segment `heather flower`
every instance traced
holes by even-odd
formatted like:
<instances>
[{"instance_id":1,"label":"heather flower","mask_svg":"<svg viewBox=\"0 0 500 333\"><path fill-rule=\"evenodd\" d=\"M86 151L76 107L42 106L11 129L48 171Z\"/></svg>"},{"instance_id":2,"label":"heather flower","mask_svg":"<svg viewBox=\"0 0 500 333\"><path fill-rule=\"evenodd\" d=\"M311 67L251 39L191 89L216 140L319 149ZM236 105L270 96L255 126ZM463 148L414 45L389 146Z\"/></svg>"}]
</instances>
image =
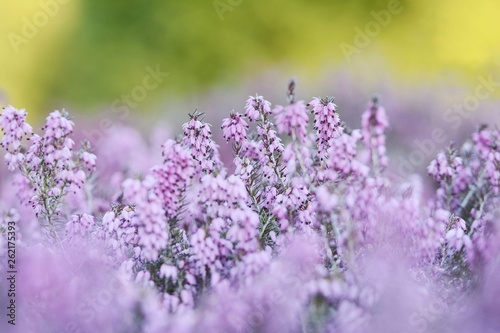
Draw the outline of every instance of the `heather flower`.
<instances>
[{"instance_id":1,"label":"heather flower","mask_svg":"<svg viewBox=\"0 0 500 333\"><path fill-rule=\"evenodd\" d=\"M434 160L433 159L428 167L428 173L433 176L436 181L440 181L447 178L451 178L453 175L453 165L448 158L444 152L439 152Z\"/></svg>"},{"instance_id":2,"label":"heather flower","mask_svg":"<svg viewBox=\"0 0 500 333\"><path fill-rule=\"evenodd\" d=\"M164 161L161 166L156 166L151 169L151 173L155 179L155 187L156 195L160 198L166 213L169 218L173 219L178 215L182 205L182 198L195 172L190 154L178 143L172 140L167 140L163 146L163 157Z\"/></svg>"},{"instance_id":3,"label":"heather flower","mask_svg":"<svg viewBox=\"0 0 500 333\"><path fill-rule=\"evenodd\" d=\"M472 141L468 141L459 149L450 148L446 153L440 152L436 159L432 161L428 169L435 179L441 183L436 192L436 207L445 208L454 214L464 219L469 229L475 220L479 220L487 207L498 192L498 164L495 159L496 149L495 139L497 135L495 131L489 131L484 126L472 136ZM474 239L478 239L472 229L468 235Z\"/></svg>"},{"instance_id":4,"label":"heather flower","mask_svg":"<svg viewBox=\"0 0 500 333\"><path fill-rule=\"evenodd\" d=\"M459 157L455 157L453 160L454 174L452 178L452 182L453 186L452 189L452 193L457 194L462 192L466 190L470 186L472 181L474 177L473 172L470 166L464 164L463 160Z\"/></svg>"},{"instance_id":5,"label":"heather flower","mask_svg":"<svg viewBox=\"0 0 500 333\"><path fill-rule=\"evenodd\" d=\"M268 253L255 254L244 259L241 263L250 265L238 267L238 271L242 273L234 276L244 275L243 270L257 268L251 279L245 278L239 286L225 285L217 286L201 303L196 312L197 316L192 316L187 321L185 316L176 316L166 322L160 331L177 332L196 332L202 330L213 332L231 332L255 330L263 332L291 332L300 331L302 326L300 316L307 309L308 296L303 287L306 283L316 275L314 269L319 260L314 250L315 239L309 239L305 237L298 237L291 240L289 245L284 247L282 256L277 260L271 260ZM258 267L267 267L266 271L261 271Z\"/></svg>"},{"instance_id":6,"label":"heather flower","mask_svg":"<svg viewBox=\"0 0 500 333\"><path fill-rule=\"evenodd\" d=\"M479 131L473 134L472 139L474 143L474 147L484 163L484 167L486 175L495 193L499 194L500 180L500 131L496 130L487 130L487 126L482 126Z\"/></svg>"},{"instance_id":7,"label":"heather flower","mask_svg":"<svg viewBox=\"0 0 500 333\"><path fill-rule=\"evenodd\" d=\"M25 205L29 203L34 194L33 188L31 186L29 179L24 176L23 175L18 173L18 174L13 175L12 183L17 191L16 193L20 203Z\"/></svg>"},{"instance_id":8,"label":"heather flower","mask_svg":"<svg viewBox=\"0 0 500 333\"><path fill-rule=\"evenodd\" d=\"M266 121L257 128L257 133L260 140L257 143L257 150L256 154L258 157L257 159L260 163L263 171L263 175L267 178L270 184L285 187L283 171L280 166L282 155L284 148L280 138L278 137L273 125L270 121ZM245 148L249 148L247 145Z\"/></svg>"},{"instance_id":9,"label":"heather flower","mask_svg":"<svg viewBox=\"0 0 500 333\"><path fill-rule=\"evenodd\" d=\"M178 270L175 266L164 264L163 264L160 269L160 276L161 276L167 279L172 279L172 282L176 282L177 280L178 274Z\"/></svg>"},{"instance_id":10,"label":"heather flower","mask_svg":"<svg viewBox=\"0 0 500 333\"><path fill-rule=\"evenodd\" d=\"M85 214L76 214L72 216L72 220L67 223L65 228L66 232L69 237L84 237L93 231L95 224L93 216L83 213Z\"/></svg>"},{"instance_id":11,"label":"heather flower","mask_svg":"<svg viewBox=\"0 0 500 333\"><path fill-rule=\"evenodd\" d=\"M21 166L25 159L25 155L21 153L17 153L13 154L9 153L6 153L5 157L5 161L8 167L8 170L12 172Z\"/></svg>"},{"instance_id":12,"label":"heather flower","mask_svg":"<svg viewBox=\"0 0 500 333\"><path fill-rule=\"evenodd\" d=\"M286 167L283 173L290 176L296 174L300 176L304 176L310 180L310 175L314 173L313 161L312 157L310 153L310 140L306 139L307 144L301 145L296 144L296 142L292 142L285 146L282 157Z\"/></svg>"},{"instance_id":13,"label":"heather flower","mask_svg":"<svg viewBox=\"0 0 500 333\"><path fill-rule=\"evenodd\" d=\"M291 225L301 212L306 208L309 201L309 193L305 184L298 178L294 178L289 187L284 192L277 195L275 199L275 203L272 212L276 215L277 219L280 224L280 229L285 230L290 223Z\"/></svg>"},{"instance_id":14,"label":"heather flower","mask_svg":"<svg viewBox=\"0 0 500 333\"><path fill-rule=\"evenodd\" d=\"M284 148L281 142L281 139L277 136L276 132L272 127L271 123L267 123L258 128L258 134L262 137L261 146L263 150L264 154L270 155L274 155L277 153L282 153Z\"/></svg>"},{"instance_id":15,"label":"heather flower","mask_svg":"<svg viewBox=\"0 0 500 333\"><path fill-rule=\"evenodd\" d=\"M472 135L472 139L474 143L474 147L481 157L484 158L490 153L492 149L495 145L495 141L498 139L499 135L498 131L491 131L486 128L488 127L484 125L479 128L479 130Z\"/></svg>"},{"instance_id":16,"label":"heather flower","mask_svg":"<svg viewBox=\"0 0 500 333\"><path fill-rule=\"evenodd\" d=\"M263 251L258 251L244 256L242 262L236 267L232 273L235 276L240 276L241 278L246 280L248 284L255 280L255 277L271 264L272 260L272 257L269 252Z\"/></svg>"},{"instance_id":17,"label":"heather flower","mask_svg":"<svg viewBox=\"0 0 500 333\"><path fill-rule=\"evenodd\" d=\"M139 259L141 250L138 246L139 238L138 231L137 233L138 226L133 223L134 209L129 206L122 206L118 205L104 215L102 219L102 227L106 244L106 246L112 251L115 262L121 263L126 259L131 257Z\"/></svg>"},{"instance_id":18,"label":"heather flower","mask_svg":"<svg viewBox=\"0 0 500 333\"><path fill-rule=\"evenodd\" d=\"M243 181L250 196L249 200L258 206L255 208L260 211L261 205L268 210L274 199L270 193L276 194L278 190L283 191L286 186L286 176L283 171L287 168L282 163L282 156L284 148L280 138L277 134L273 123L264 117L258 125L256 131L252 133L251 139L244 140L241 145L235 146L235 174Z\"/></svg>"},{"instance_id":19,"label":"heather flower","mask_svg":"<svg viewBox=\"0 0 500 333\"><path fill-rule=\"evenodd\" d=\"M346 191L345 202L348 208L349 213L355 220L366 222L370 221L370 218L374 212L372 208L377 204L377 199L381 199L379 192L379 185L374 178L367 178L356 184L352 184Z\"/></svg>"},{"instance_id":20,"label":"heather flower","mask_svg":"<svg viewBox=\"0 0 500 333\"><path fill-rule=\"evenodd\" d=\"M332 141L339 137L343 131L337 111L337 106L333 103L335 98L330 97L322 99L316 97L308 104L313 107L312 112L314 115L314 127L317 136L316 141L318 148L318 153L320 160L324 160L328 157L327 150L331 145Z\"/></svg>"},{"instance_id":21,"label":"heather flower","mask_svg":"<svg viewBox=\"0 0 500 333\"><path fill-rule=\"evenodd\" d=\"M44 138L49 142L57 140L67 136L73 132L73 128L74 124L68 117L67 113L63 110L62 112L56 110L49 115L46 120L46 125L41 129L46 132L44 134Z\"/></svg>"},{"instance_id":22,"label":"heather flower","mask_svg":"<svg viewBox=\"0 0 500 333\"><path fill-rule=\"evenodd\" d=\"M389 125L386 114L385 109L378 104L378 99L374 97L369 104L367 110L363 113L361 121L363 140L370 152L370 159L375 168L386 168L388 163L386 154L385 137L384 133Z\"/></svg>"},{"instance_id":23,"label":"heather flower","mask_svg":"<svg viewBox=\"0 0 500 333\"><path fill-rule=\"evenodd\" d=\"M497 195L499 193L500 183L500 151L491 151L488 155L486 160L485 167L485 171L490 183L494 191Z\"/></svg>"},{"instance_id":24,"label":"heather flower","mask_svg":"<svg viewBox=\"0 0 500 333\"><path fill-rule=\"evenodd\" d=\"M271 114L271 103L266 100L261 96L256 95L255 97L249 95L245 108L245 114L249 119L254 121L259 120L261 116L264 117Z\"/></svg>"},{"instance_id":25,"label":"heather flower","mask_svg":"<svg viewBox=\"0 0 500 333\"><path fill-rule=\"evenodd\" d=\"M365 176L369 173L369 168L356 159L357 153L357 144L362 137L360 130L354 130L350 133L343 133L338 139L333 141L330 148L328 148L328 155L330 156L329 163L330 168L341 173L342 175L347 176L351 174Z\"/></svg>"},{"instance_id":26,"label":"heather flower","mask_svg":"<svg viewBox=\"0 0 500 333\"><path fill-rule=\"evenodd\" d=\"M190 219L186 219L183 223L190 223L186 227L191 234L190 238L191 250L189 261L194 267L193 273L205 279L209 271L212 283L216 283L221 277L226 276L228 267L224 268L224 265L231 267L231 262L239 257L243 257L247 254L255 252L258 248L258 238L259 216L247 206L248 196L242 181L233 175L226 178L220 174L215 177L208 174L200 178L200 184L189 193L188 198L192 198L192 202L188 209L191 213Z\"/></svg>"},{"instance_id":27,"label":"heather flower","mask_svg":"<svg viewBox=\"0 0 500 333\"><path fill-rule=\"evenodd\" d=\"M32 134L32 127L26 123L26 118L27 114L24 109L18 110L11 106L9 106L4 108L0 116L0 127L2 128L4 135L1 141L1 146L9 152L13 152L19 149L21 141L24 136Z\"/></svg>"},{"instance_id":28,"label":"heather flower","mask_svg":"<svg viewBox=\"0 0 500 333\"><path fill-rule=\"evenodd\" d=\"M2 129L4 134L0 143L0 145L8 152L5 156L5 161L7 164L9 171L13 171L20 167L20 165L25 161L25 156L23 152L21 152L21 141L23 137L32 134L32 127L26 123L26 118L27 114L24 109L19 110L9 105L8 107L4 108L0 116L0 126Z\"/></svg>"},{"instance_id":29,"label":"heather flower","mask_svg":"<svg viewBox=\"0 0 500 333\"><path fill-rule=\"evenodd\" d=\"M192 259L195 265L196 272L204 278L206 278L206 272L205 267L214 265L216 260L219 255L218 247L213 238L209 237L206 237L206 232L202 229L198 229L191 237L190 242L192 253Z\"/></svg>"},{"instance_id":30,"label":"heather flower","mask_svg":"<svg viewBox=\"0 0 500 333\"><path fill-rule=\"evenodd\" d=\"M91 171L95 170L96 160L96 155L91 153L87 151L83 151L81 155L81 157L82 161L85 166L86 170Z\"/></svg>"},{"instance_id":31,"label":"heather flower","mask_svg":"<svg viewBox=\"0 0 500 333\"><path fill-rule=\"evenodd\" d=\"M480 219L474 220L471 227L472 235L471 237L472 247L466 248L467 252L467 259L470 264L472 269L479 272L483 271L489 265L494 262L500 253L500 245L499 241L500 237L500 229L496 222L497 217L490 213L487 213L486 216L479 216L479 214L473 214Z\"/></svg>"},{"instance_id":32,"label":"heather flower","mask_svg":"<svg viewBox=\"0 0 500 333\"><path fill-rule=\"evenodd\" d=\"M271 183L276 180L276 174L272 165L269 161L270 154L266 156L263 150L263 145L262 141L244 141L240 151L242 156L235 158L235 163L236 169L235 173L241 175L241 179L249 179L254 174L260 173Z\"/></svg>"},{"instance_id":33,"label":"heather flower","mask_svg":"<svg viewBox=\"0 0 500 333\"><path fill-rule=\"evenodd\" d=\"M224 119L222 124L221 129L223 129L223 137L228 141L231 139L240 144L246 137L246 132L248 129L248 125L241 114L237 113L231 113L230 118Z\"/></svg>"},{"instance_id":34,"label":"heather flower","mask_svg":"<svg viewBox=\"0 0 500 333\"><path fill-rule=\"evenodd\" d=\"M137 227L138 239L138 245L141 249L141 258L152 261L157 259L160 252L166 247L168 239L168 226L165 217L165 213L160 199L155 193L155 181L153 177L149 175L143 180L127 179L123 184L123 199L129 203L135 205L135 209L131 218L133 226Z\"/></svg>"},{"instance_id":35,"label":"heather flower","mask_svg":"<svg viewBox=\"0 0 500 333\"><path fill-rule=\"evenodd\" d=\"M451 223L451 228L447 232L445 237L449 247L458 252L465 246L467 248L471 248L472 244L469 236L465 233L467 230L465 221L459 217L453 217Z\"/></svg>"},{"instance_id":36,"label":"heather flower","mask_svg":"<svg viewBox=\"0 0 500 333\"><path fill-rule=\"evenodd\" d=\"M306 105L303 101L299 101L284 107L282 106L277 106L273 109L272 113L276 115L276 122L277 130L278 134L285 134L291 135L301 142L303 142L307 134L308 118L308 113Z\"/></svg>"},{"instance_id":37,"label":"heather flower","mask_svg":"<svg viewBox=\"0 0 500 333\"><path fill-rule=\"evenodd\" d=\"M217 146L211 137L210 125L202 122L203 114L196 111L190 115L190 121L184 124L183 127L184 133L183 144L190 149L192 156L199 171L206 173L220 169L221 164Z\"/></svg>"}]
</instances>

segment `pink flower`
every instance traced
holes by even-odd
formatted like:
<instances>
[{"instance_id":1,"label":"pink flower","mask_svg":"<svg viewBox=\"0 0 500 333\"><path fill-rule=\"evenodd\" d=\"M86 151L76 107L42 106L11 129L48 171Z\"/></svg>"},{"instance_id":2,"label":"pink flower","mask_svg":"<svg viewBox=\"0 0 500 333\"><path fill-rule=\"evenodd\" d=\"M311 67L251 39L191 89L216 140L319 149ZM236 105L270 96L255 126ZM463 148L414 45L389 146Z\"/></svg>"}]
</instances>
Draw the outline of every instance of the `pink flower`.
<instances>
[{"instance_id":1,"label":"pink flower","mask_svg":"<svg viewBox=\"0 0 500 333\"><path fill-rule=\"evenodd\" d=\"M223 134L224 138L228 141L231 139L237 143L241 143L246 137L246 133L248 126L247 122L244 120L242 115L238 113L231 113L230 118L224 119L222 124L221 129L223 129Z\"/></svg>"},{"instance_id":2,"label":"pink flower","mask_svg":"<svg viewBox=\"0 0 500 333\"><path fill-rule=\"evenodd\" d=\"M202 122L203 114L196 111L190 115L191 120L183 125L184 134L183 143L186 147L188 147L195 162L198 171L203 173L212 172L222 167L218 151L218 147L212 139L212 135L209 124Z\"/></svg>"},{"instance_id":3,"label":"pink flower","mask_svg":"<svg viewBox=\"0 0 500 333\"><path fill-rule=\"evenodd\" d=\"M94 231L95 222L94 221L94 217L85 213L81 214L77 214L73 215L71 221L68 222L65 227L66 233L70 238L77 237L84 237Z\"/></svg>"},{"instance_id":4,"label":"pink flower","mask_svg":"<svg viewBox=\"0 0 500 333\"><path fill-rule=\"evenodd\" d=\"M74 124L68 117L68 113L64 110L61 112L57 110L49 115L46 119L46 125L41 129L45 131L44 138L49 142L60 139L72 133Z\"/></svg>"},{"instance_id":5,"label":"pink flower","mask_svg":"<svg viewBox=\"0 0 500 333\"><path fill-rule=\"evenodd\" d=\"M163 157L164 161L163 165L153 167L150 172L156 181L154 186L156 195L160 198L167 216L172 219L177 216L182 204L182 198L189 184L191 179L195 175L195 170L191 156L188 150L187 150L178 143L172 140L167 140L163 146Z\"/></svg>"},{"instance_id":6,"label":"pink flower","mask_svg":"<svg viewBox=\"0 0 500 333\"><path fill-rule=\"evenodd\" d=\"M496 131L493 132L488 130L486 126L482 126L478 131L473 134L472 139L474 143L474 147L481 157L485 158L490 152L495 141L499 137L499 133Z\"/></svg>"},{"instance_id":7,"label":"pink flower","mask_svg":"<svg viewBox=\"0 0 500 333\"><path fill-rule=\"evenodd\" d=\"M8 170L12 172L19 168L22 163L23 163L25 159L25 155L21 153L16 153L12 154L8 152L7 152L5 156L5 161L8 167Z\"/></svg>"},{"instance_id":8,"label":"pink flower","mask_svg":"<svg viewBox=\"0 0 500 333\"><path fill-rule=\"evenodd\" d=\"M96 155L86 151L84 151L81 155L82 160L87 170L91 171L95 169L96 159L97 158Z\"/></svg>"},{"instance_id":9,"label":"pink flower","mask_svg":"<svg viewBox=\"0 0 500 333\"><path fill-rule=\"evenodd\" d=\"M142 181L135 179L127 179L123 184L123 197L125 201L135 206L134 212L131 218L132 224L137 227L138 239L138 245L142 248L141 257L146 260L155 261L158 257L160 252L166 247L168 239L168 225L165 219L165 213L160 198L156 195L154 190L155 182L153 176L149 175Z\"/></svg>"},{"instance_id":10,"label":"pink flower","mask_svg":"<svg viewBox=\"0 0 500 333\"><path fill-rule=\"evenodd\" d=\"M275 131L270 123L265 123L262 127L258 127L258 134L262 137L262 141L259 143L260 147L264 154L268 155L272 155L275 153L282 153L284 149L280 139L277 135Z\"/></svg>"},{"instance_id":11,"label":"pink flower","mask_svg":"<svg viewBox=\"0 0 500 333\"><path fill-rule=\"evenodd\" d=\"M485 170L490 183L494 190L497 195L499 193L500 183L500 151L490 151L487 156L485 166Z\"/></svg>"},{"instance_id":12,"label":"pink flower","mask_svg":"<svg viewBox=\"0 0 500 333\"><path fill-rule=\"evenodd\" d=\"M316 140L318 148L318 153L320 160L324 160L328 158L327 150L331 145L332 141L339 137L343 132L343 127L341 126L340 119L336 111L337 107L333 102L334 98L329 97L323 99L315 98L308 104L313 107L312 111L314 115L314 128L316 131Z\"/></svg>"},{"instance_id":13,"label":"pink flower","mask_svg":"<svg viewBox=\"0 0 500 333\"><path fill-rule=\"evenodd\" d=\"M470 237L464 232L467 230L465 221L459 217L454 217L454 220L452 221L452 225L451 229L447 232L445 237L447 241L449 247L456 251L460 251L464 245L466 249L470 249L472 247L472 243Z\"/></svg>"},{"instance_id":14,"label":"pink flower","mask_svg":"<svg viewBox=\"0 0 500 333\"><path fill-rule=\"evenodd\" d=\"M245 108L245 114L249 119L254 121L259 119L261 114L263 116L271 114L271 103L267 101L261 96L256 95L255 97L249 95Z\"/></svg>"},{"instance_id":15,"label":"pink flower","mask_svg":"<svg viewBox=\"0 0 500 333\"><path fill-rule=\"evenodd\" d=\"M444 152L439 152L434 160L433 159L427 169L429 174L433 176L436 181L440 181L453 175L453 169L449 162L447 157Z\"/></svg>"},{"instance_id":16,"label":"pink flower","mask_svg":"<svg viewBox=\"0 0 500 333\"><path fill-rule=\"evenodd\" d=\"M308 113L306 105L303 101L299 101L284 107L282 106L276 106L272 111L276 116L276 123L278 134L282 134L285 133L289 135L294 134L297 139L301 142L303 142L305 138L307 133L308 119Z\"/></svg>"},{"instance_id":17,"label":"pink flower","mask_svg":"<svg viewBox=\"0 0 500 333\"><path fill-rule=\"evenodd\" d=\"M330 156L329 163L329 167L345 176L348 176L352 174L357 175L365 176L369 173L369 168L358 160L356 159L357 153L357 144L362 137L360 130L353 130L350 134L344 133L336 140L332 141L331 146L328 150L328 155Z\"/></svg>"},{"instance_id":18,"label":"pink flower","mask_svg":"<svg viewBox=\"0 0 500 333\"><path fill-rule=\"evenodd\" d=\"M382 106L378 105L378 98L373 98L370 102L366 111L363 113L361 121L363 140L370 151L370 153L372 164L377 163L382 169L387 167L388 162L386 154L385 139L384 133L389 125L385 110Z\"/></svg>"},{"instance_id":19,"label":"pink flower","mask_svg":"<svg viewBox=\"0 0 500 333\"><path fill-rule=\"evenodd\" d=\"M23 108L19 110L10 105L7 107L5 107L0 115L0 126L2 129L4 134L1 141L0 140L0 145L5 148L9 152L14 153L19 149L21 140L24 136L32 134L32 127L26 122L26 118L27 114Z\"/></svg>"}]
</instances>

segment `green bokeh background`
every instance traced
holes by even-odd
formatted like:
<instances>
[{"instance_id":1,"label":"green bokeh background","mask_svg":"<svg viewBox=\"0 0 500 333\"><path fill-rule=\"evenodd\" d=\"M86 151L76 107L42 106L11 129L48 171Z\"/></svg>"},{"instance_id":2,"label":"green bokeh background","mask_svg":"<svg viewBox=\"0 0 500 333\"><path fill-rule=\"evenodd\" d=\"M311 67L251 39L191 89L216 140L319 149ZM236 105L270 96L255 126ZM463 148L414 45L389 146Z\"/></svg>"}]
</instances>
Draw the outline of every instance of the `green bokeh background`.
<instances>
[{"instance_id":1,"label":"green bokeh background","mask_svg":"<svg viewBox=\"0 0 500 333\"><path fill-rule=\"evenodd\" d=\"M390 1L353 0L349 1L318 0L272 1L229 0L211 1L121 0L117 1L89 0L66 0L63 5L56 0L0 0L0 103L27 109L31 117L37 120L51 109L65 107L78 112L98 112L142 82L146 66L158 66L171 75L141 105L140 112L148 112L161 102L173 98L180 98L204 91L217 84L235 85L243 79L277 66L296 69L305 76L314 78L327 68L344 68L370 75L366 68L384 66L387 73L398 79L425 83L453 73L453 80L473 85L479 74L486 75L497 72L500 58L500 1L447 0L435 1L426 0L400 1L403 11L391 17L391 23L379 31L361 51L347 60L340 47L341 42L355 46L356 27L364 31L367 23L374 21L372 11L387 10ZM38 28L35 35L16 47L12 42L14 34L21 36L26 20L32 22L43 11L44 3L53 7L54 15ZM217 9L227 9L221 16Z\"/></svg>"}]
</instances>

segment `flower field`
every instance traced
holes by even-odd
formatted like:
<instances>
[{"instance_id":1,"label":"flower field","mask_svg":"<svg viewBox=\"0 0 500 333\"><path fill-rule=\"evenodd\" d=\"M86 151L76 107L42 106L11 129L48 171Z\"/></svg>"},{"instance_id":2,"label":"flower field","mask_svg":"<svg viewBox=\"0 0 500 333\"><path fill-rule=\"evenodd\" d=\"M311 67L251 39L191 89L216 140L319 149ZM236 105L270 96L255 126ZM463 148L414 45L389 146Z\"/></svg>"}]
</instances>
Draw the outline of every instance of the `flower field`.
<instances>
[{"instance_id":1,"label":"flower field","mask_svg":"<svg viewBox=\"0 0 500 333\"><path fill-rule=\"evenodd\" d=\"M396 177L388 171L391 161L386 150L386 131L390 125L391 110L386 111L377 97L369 99L359 124L346 124L334 97L311 97L308 101L296 100L295 83L291 80L284 105L274 104L255 94L213 128L199 111L191 113L182 128L182 134L150 149L127 129L115 126L106 137L95 142L74 142L75 123L65 110L51 112L40 131L26 123L26 111L8 105L0 114L1 144L8 172L0 176L0 281L2 317L0 332L176 332L337 332L341 333L500 332L500 130L492 124L482 125L464 142L444 144L427 169L433 183L432 196L426 195L424 176ZM220 126L225 142L216 142L213 133ZM224 163L221 155L230 150L232 163Z\"/></svg>"}]
</instances>

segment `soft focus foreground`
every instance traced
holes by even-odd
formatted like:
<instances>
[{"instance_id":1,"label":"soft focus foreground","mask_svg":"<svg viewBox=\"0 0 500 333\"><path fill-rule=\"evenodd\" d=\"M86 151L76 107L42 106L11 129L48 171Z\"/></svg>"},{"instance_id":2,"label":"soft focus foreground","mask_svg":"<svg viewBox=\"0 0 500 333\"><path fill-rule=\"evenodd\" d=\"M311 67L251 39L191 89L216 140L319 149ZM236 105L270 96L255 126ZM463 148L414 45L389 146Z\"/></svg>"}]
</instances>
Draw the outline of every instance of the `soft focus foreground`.
<instances>
[{"instance_id":1,"label":"soft focus foreground","mask_svg":"<svg viewBox=\"0 0 500 333\"><path fill-rule=\"evenodd\" d=\"M130 129L115 126L94 148L86 141L78 145L71 139L74 124L64 110L51 113L38 136L25 121L26 111L8 107L2 111L0 122L4 135L1 142L11 179L1 183L0 211L2 290L7 290L7 239L15 230L17 255L17 316L15 327L2 320L2 331L15 328L20 332L413 332L495 332L500 330L499 266L500 238L499 223L500 131L481 126L463 145L444 147L427 169L437 186L433 198L424 198L423 182L417 175L404 180L388 173L384 134L389 124L385 109L373 97L361 119L361 129L351 129L343 122L332 97L314 98L309 103L295 100L294 83L290 84L286 106L273 105L261 96L250 97L241 113L234 112L221 122L226 147L233 147L233 164L225 167L209 126L198 111L191 114L180 138L166 140L159 151L147 145ZM117 146L125 146L129 155L114 155ZM2 294L1 307L5 310L8 301Z\"/></svg>"}]
</instances>

